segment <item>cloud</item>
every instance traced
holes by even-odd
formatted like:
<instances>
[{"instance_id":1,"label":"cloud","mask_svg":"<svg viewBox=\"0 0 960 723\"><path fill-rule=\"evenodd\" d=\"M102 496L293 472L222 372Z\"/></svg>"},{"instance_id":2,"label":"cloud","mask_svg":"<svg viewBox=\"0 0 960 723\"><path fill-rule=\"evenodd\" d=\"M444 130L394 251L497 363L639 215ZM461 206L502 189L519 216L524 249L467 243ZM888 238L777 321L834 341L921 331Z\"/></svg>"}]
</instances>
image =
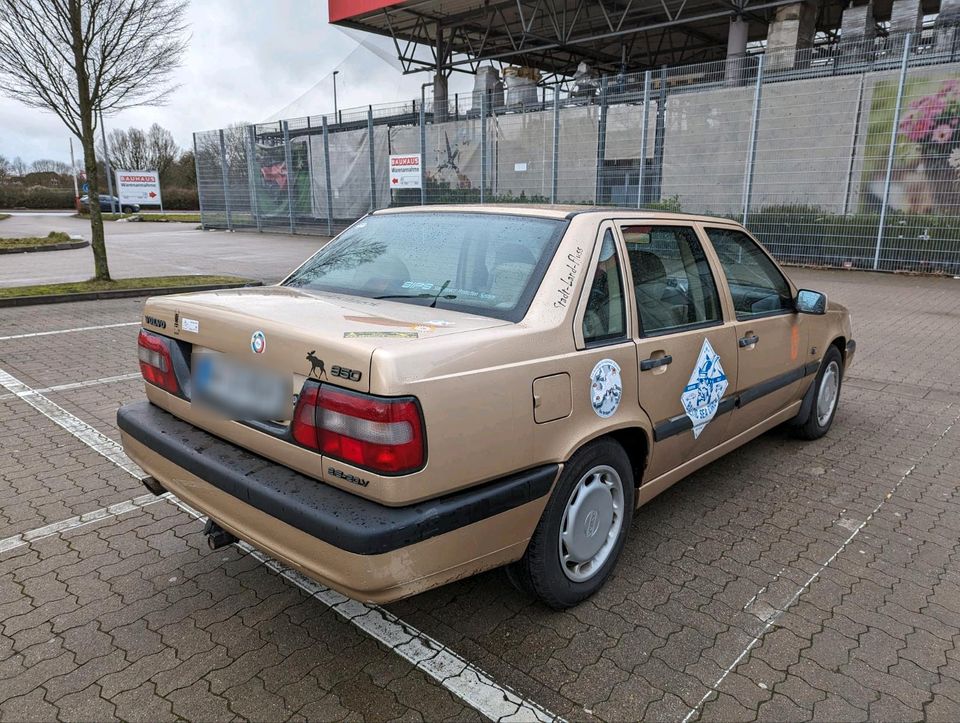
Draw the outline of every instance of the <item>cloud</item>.
<instances>
[{"instance_id":1,"label":"cloud","mask_svg":"<svg viewBox=\"0 0 960 723\"><path fill-rule=\"evenodd\" d=\"M337 69L338 103L340 109L419 98L421 83L433 79L427 72L403 76L398 63L383 60L396 54L391 39L367 35L366 42L378 52L360 46L351 35L327 23L327 3L290 0L193 0L189 12L192 36L188 52L174 79L180 85L165 106L134 108L105 119L106 128L147 127L155 122L171 130L180 146L190 147L194 131L224 127L237 122L261 122L284 109L295 115L317 115L333 111L332 72ZM0 155L22 157L29 162L39 158L69 159L68 131L54 114L32 109L0 95ZM449 91L467 92L472 86L472 78L454 73Z\"/></svg>"}]
</instances>

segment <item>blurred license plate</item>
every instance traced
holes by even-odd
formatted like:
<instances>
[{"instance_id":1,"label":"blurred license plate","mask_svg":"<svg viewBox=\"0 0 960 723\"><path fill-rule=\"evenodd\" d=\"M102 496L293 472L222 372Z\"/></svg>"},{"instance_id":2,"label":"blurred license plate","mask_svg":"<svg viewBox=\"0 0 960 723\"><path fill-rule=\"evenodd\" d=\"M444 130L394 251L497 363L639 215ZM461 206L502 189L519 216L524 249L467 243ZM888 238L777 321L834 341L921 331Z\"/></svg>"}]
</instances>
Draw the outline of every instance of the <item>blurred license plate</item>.
<instances>
[{"instance_id":1,"label":"blurred license plate","mask_svg":"<svg viewBox=\"0 0 960 723\"><path fill-rule=\"evenodd\" d=\"M290 375L283 375L267 370L242 364L222 354L213 352L201 352L193 356L192 389L192 402L205 406L232 419L261 421L288 420L292 414L292 380Z\"/></svg>"}]
</instances>

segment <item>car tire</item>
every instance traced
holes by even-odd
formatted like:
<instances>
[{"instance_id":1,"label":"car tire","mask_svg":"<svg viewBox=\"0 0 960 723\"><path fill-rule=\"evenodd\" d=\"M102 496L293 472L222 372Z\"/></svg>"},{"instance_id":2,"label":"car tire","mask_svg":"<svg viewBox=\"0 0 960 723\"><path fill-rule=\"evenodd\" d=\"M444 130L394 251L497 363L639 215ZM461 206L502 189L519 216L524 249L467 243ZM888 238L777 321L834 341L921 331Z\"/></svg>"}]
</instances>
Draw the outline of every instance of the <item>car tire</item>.
<instances>
[{"instance_id":1,"label":"car tire","mask_svg":"<svg viewBox=\"0 0 960 723\"><path fill-rule=\"evenodd\" d=\"M805 420L796 420L793 425L794 435L803 440L815 440L825 435L829 430L834 420L839 403L843 373L843 358L837 347L831 344L824 356L814 382L812 402Z\"/></svg>"},{"instance_id":2,"label":"car tire","mask_svg":"<svg viewBox=\"0 0 960 723\"><path fill-rule=\"evenodd\" d=\"M134 212L131 206L125 206L120 210L125 214L133 214Z\"/></svg>"},{"instance_id":3,"label":"car tire","mask_svg":"<svg viewBox=\"0 0 960 723\"><path fill-rule=\"evenodd\" d=\"M604 438L591 443L579 450L565 466L523 557L507 568L507 577L519 590L528 592L550 607L559 610L573 606L589 597L602 587L615 566L628 534L634 510L634 480L631 463L624 449L614 440Z\"/></svg>"}]
</instances>

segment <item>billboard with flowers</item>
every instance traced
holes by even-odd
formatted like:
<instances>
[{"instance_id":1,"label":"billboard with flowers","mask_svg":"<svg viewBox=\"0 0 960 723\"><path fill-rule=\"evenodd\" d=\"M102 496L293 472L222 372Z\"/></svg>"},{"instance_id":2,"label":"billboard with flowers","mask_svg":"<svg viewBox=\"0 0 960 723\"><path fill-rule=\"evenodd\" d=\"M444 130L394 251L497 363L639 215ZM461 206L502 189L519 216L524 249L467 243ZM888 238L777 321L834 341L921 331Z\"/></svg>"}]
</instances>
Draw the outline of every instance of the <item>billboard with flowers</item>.
<instances>
[{"instance_id":1,"label":"billboard with flowers","mask_svg":"<svg viewBox=\"0 0 960 723\"><path fill-rule=\"evenodd\" d=\"M905 83L899 122L895 131L895 155L888 205L892 210L923 214L940 214L957 210L960 205L960 77L913 77ZM871 106L865 152L862 203L863 211L878 211L882 203L887 161L896 100L897 80L884 80L876 83Z\"/></svg>"}]
</instances>

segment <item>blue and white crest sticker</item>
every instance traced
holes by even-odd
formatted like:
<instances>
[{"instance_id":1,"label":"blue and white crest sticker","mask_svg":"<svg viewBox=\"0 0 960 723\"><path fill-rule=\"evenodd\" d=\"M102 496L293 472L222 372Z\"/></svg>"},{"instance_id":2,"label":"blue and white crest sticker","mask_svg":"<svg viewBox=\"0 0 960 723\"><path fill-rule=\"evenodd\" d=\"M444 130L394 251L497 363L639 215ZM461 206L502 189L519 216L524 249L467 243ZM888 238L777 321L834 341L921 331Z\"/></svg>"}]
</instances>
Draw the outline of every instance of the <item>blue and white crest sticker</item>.
<instances>
[{"instance_id":1,"label":"blue and white crest sticker","mask_svg":"<svg viewBox=\"0 0 960 723\"><path fill-rule=\"evenodd\" d=\"M621 370L618 364L611 359L603 359L596 364L591 374L591 401L593 409L597 415L603 418L608 418L616 412L622 396L622 385Z\"/></svg>"},{"instance_id":2,"label":"blue and white crest sticker","mask_svg":"<svg viewBox=\"0 0 960 723\"><path fill-rule=\"evenodd\" d=\"M708 340L705 338L695 367L681 397L684 410L693 423L693 433L697 439L705 427L715 417L720 402L728 386L728 381L722 366L720 356L716 353Z\"/></svg>"}]
</instances>

